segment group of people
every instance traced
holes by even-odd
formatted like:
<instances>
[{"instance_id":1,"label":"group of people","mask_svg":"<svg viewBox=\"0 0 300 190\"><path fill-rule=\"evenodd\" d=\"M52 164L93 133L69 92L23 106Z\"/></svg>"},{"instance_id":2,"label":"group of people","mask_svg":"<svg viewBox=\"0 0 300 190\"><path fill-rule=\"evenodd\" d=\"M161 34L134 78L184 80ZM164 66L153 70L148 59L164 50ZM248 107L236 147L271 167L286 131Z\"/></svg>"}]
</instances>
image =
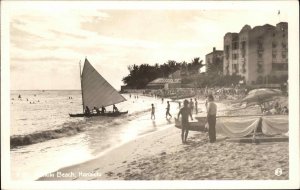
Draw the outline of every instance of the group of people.
<instances>
[{"instance_id":1,"label":"group of people","mask_svg":"<svg viewBox=\"0 0 300 190\"><path fill-rule=\"evenodd\" d=\"M246 95L248 91L245 87L238 85L231 85L233 86L227 88L221 87L215 87L207 88L209 87L203 88L184 88L168 89L146 90L142 91L143 95L146 95L157 98L161 98L166 97L164 98L178 99L182 99L195 96L198 98L204 98L209 94L214 94L214 98L215 100L234 99L238 99Z\"/></svg>"},{"instance_id":2,"label":"group of people","mask_svg":"<svg viewBox=\"0 0 300 190\"><path fill-rule=\"evenodd\" d=\"M28 97L27 99L26 97L26 101L30 103L31 104L35 104L40 102L39 98L38 100L29 101ZM21 101L23 101L21 94L18 95L18 100ZM11 100L16 100L13 98L11 98ZM36 97L35 93L34 96ZM12 103L13 105L13 102Z\"/></svg>"},{"instance_id":3,"label":"group of people","mask_svg":"<svg viewBox=\"0 0 300 190\"><path fill-rule=\"evenodd\" d=\"M195 110L195 114L198 114L199 110L198 109L198 103L197 98L193 99L195 100L193 101L192 97L188 103L188 107L190 108L192 114ZM180 110L181 107L181 101L178 101L178 106Z\"/></svg>"},{"instance_id":4,"label":"group of people","mask_svg":"<svg viewBox=\"0 0 300 190\"><path fill-rule=\"evenodd\" d=\"M97 115L100 115L106 113L106 109L103 105L101 108L101 112L100 109L98 107L94 107L92 111L90 110L88 106L86 106L85 109L85 115L89 116L90 115L94 113L95 111ZM113 106L113 113L118 112L119 112L118 108L114 105Z\"/></svg>"},{"instance_id":5,"label":"group of people","mask_svg":"<svg viewBox=\"0 0 300 190\"><path fill-rule=\"evenodd\" d=\"M261 109L263 114L266 115L284 114L288 114L288 110L287 106L283 106L278 103L278 101L277 101L272 104L274 105L270 105L269 103L266 103L262 104Z\"/></svg>"},{"instance_id":6,"label":"group of people","mask_svg":"<svg viewBox=\"0 0 300 190\"><path fill-rule=\"evenodd\" d=\"M217 106L214 102L214 98L213 95L210 94L205 104L207 112L207 120L209 128L208 129L209 139L211 143L215 142L216 140L216 129L215 131L216 120ZM188 102L188 100L185 100L184 103L184 107L180 109L179 113L178 114L178 118L179 118L181 114L182 120L181 118L182 131L181 135L182 143L186 143L189 131L189 123L188 119L189 115L192 121L193 120L192 113L192 109L191 102L193 101Z\"/></svg>"},{"instance_id":7,"label":"group of people","mask_svg":"<svg viewBox=\"0 0 300 190\"><path fill-rule=\"evenodd\" d=\"M138 99L140 97L138 95L134 95L134 99ZM130 99L132 95L130 93L129 95Z\"/></svg>"},{"instance_id":8,"label":"group of people","mask_svg":"<svg viewBox=\"0 0 300 190\"><path fill-rule=\"evenodd\" d=\"M170 113L170 103L171 102L167 101L166 114L166 119L170 119L168 117L172 118L172 115ZM154 104L151 104L151 119L154 119L155 121L155 109Z\"/></svg>"},{"instance_id":9,"label":"group of people","mask_svg":"<svg viewBox=\"0 0 300 190\"><path fill-rule=\"evenodd\" d=\"M195 103L191 98L190 101L184 100L182 109L180 103L179 106L180 109L178 115L178 119L181 115L182 119L181 120L182 127L182 131L181 135L182 143L186 143L189 131L189 122L188 118L190 117L192 121L193 120L193 116L192 115L195 107L195 112L197 115L198 111L198 103L196 97L195 99ZM209 128L208 129L209 139L211 143L215 142L216 140L216 129L215 131L216 120L217 106L214 102L214 98L211 94L207 96L207 100L205 104L205 105L207 112L207 120ZM166 114L166 118L168 119L173 117L170 113L170 103L171 102L167 101ZM151 119L155 119L155 109L154 104L151 104Z\"/></svg>"}]
</instances>

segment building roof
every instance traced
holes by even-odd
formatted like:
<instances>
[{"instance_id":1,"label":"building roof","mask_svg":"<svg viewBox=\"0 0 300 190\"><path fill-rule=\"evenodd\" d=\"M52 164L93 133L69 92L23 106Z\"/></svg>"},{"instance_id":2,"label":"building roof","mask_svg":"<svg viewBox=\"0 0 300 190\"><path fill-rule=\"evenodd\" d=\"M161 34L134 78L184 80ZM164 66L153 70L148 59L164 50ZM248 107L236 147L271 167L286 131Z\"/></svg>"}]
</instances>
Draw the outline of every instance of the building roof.
<instances>
[{"instance_id":1,"label":"building roof","mask_svg":"<svg viewBox=\"0 0 300 190\"><path fill-rule=\"evenodd\" d=\"M206 54L206 56L214 53L222 53L223 55L223 50L216 50L210 53Z\"/></svg>"},{"instance_id":2,"label":"building roof","mask_svg":"<svg viewBox=\"0 0 300 190\"><path fill-rule=\"evenodd\" d=\"M250 25L246 25L241 29L240 33L245 32L249 32L251 30L251 26Z\"/></svg>"},{"instance_id":3,"label":"building roof","mask_svg":"<svg viewBox=\"0 0 300 190\"><path fill-rule=\"evenodd\" d=\"M176 78L181 78L181 71L179 68L178 70L170 74L169 73L169 78L173 78L171 79Z\"/></svg>"},{"instance_id":4,"label":"building roof","mask_svg":"<svg viewBox=\"0 0 300 190\"><path fill-rule=\"evenodd\" d=\"M268 24L266 24L262 26L255 26L252 30L252 31L255 30L260 30L271 29L275 29L275 26Z\"/></svg>"},{"instance_id":5,"label":"building roof","mask_svg":"<svg viewBox=\"0 0 300 190\"><path fill-rule=\"evenodd\" d=\"M224 35L227 36L233 36L231 37L238 35L238 33L228 32Z\"/></svg>"},{"instance_id":6,"label":"building roof","mask_svg":"<svg viewBox=\"0 0 300 190\"><path fill-rule=\"evenodd\" d=\"M279 26L283 26L287 27L288 25L288 23L286 22L278 22L280 23L276 24L276 27L272 25L268 24L264 24L263 26L256 26L251 29L251 26L246 24L241 30L240 33L245 32L250 32L258 30L273 29L274 29ZM230 37L231 35L232 39L237 33L227 32L224 37Z\"/></svg>"},{"instance_id":7,"label":"building roof","mask_svg":"<svg viewBox=\"0 0 300 190\"><path fill-rule=\"evenodd\" d=\"M148 83L148 85L159 84L174 83L181 83L181 79L177 79L163 78L158 78Z\"/></svg>"}]
</instances>

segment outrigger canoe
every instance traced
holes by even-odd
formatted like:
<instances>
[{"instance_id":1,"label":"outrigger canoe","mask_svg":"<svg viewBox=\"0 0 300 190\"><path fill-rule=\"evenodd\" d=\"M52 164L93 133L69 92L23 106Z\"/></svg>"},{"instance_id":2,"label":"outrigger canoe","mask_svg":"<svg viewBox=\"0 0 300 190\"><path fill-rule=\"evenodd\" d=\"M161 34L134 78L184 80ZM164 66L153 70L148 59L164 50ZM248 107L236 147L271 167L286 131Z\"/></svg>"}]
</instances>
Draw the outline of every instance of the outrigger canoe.
<instances>
[{"instance_id":1,"label":"outrigger canoe","mask_svg":"<svg viewBox=\"0 0 300 190\"><path fill-rule=\"evenodd\" d=\"M72 117L90 117L101 116L112 117L116 117L121 115L126 114L129 112L127 111L125 112L107 112L103 114L97 114L95 113L88 115L82 113L78 114L69 114L71 118Z\"/></svg>"},{"instance_id":2,"label":"outrigger canoe","mask_svg":"<svg viewBox=\"0 0 300 190\"><path fill-rule=\"evenodd\" d=\"M95 113L88 115L85 114L85 108L88 107L91 111L95 107L100 108L110 106L127 100L113 87L105 80L89 62L86 57L84 64L82 72L81 71L81 66L79 62L80 70L81 91L82 95L82 112L74 114L68 114L72 117L88 117L101 116L116 117L128 113L128 111L124 112L107 112L103 114L95 114Z\"/></svg>"},{"instance_id":3,"label":"outrigger canoe","mask_svg":"<svg viewBox=\"0 0 300 190\"><path fill-rule=\"evenodd\" d=\"M198 131L205 132L208 130L205 127L206 121L206 117L196 117L197 121L189 122L189 130L194 131ZM182 129L182 127L181 120L180 120L176 118L175 119L175 127L180 128L178 129Z\"/></svg>"}]
</instances>

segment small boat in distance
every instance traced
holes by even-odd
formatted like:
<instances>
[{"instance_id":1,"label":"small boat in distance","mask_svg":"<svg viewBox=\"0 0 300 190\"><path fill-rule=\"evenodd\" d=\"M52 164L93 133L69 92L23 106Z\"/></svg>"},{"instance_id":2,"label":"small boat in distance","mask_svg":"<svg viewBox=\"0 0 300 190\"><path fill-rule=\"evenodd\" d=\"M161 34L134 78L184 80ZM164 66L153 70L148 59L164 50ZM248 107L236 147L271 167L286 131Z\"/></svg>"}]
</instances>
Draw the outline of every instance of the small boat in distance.
<instances>
[{"instance_id":1,"label":"small boat in distance","mask_svg":"<svg viewBox=\"0 0 300 190\"><path fill-rule=\"evenodd\" d=\"M80 68L81 90L82 94L82 98L83 112L76 114L68 114L72 117L84 117L103 116L114 117L119 116L123 114L127 114L129 111L122 112L118 111L114 112L97 113L93 113L86 115L85 112L86 105L91 111L95 107L100 108L116 104L127 100L103 78L88 61L86 57L83 68L82 73L81 72L81 65Z\"/></svg>"}]
</instances>

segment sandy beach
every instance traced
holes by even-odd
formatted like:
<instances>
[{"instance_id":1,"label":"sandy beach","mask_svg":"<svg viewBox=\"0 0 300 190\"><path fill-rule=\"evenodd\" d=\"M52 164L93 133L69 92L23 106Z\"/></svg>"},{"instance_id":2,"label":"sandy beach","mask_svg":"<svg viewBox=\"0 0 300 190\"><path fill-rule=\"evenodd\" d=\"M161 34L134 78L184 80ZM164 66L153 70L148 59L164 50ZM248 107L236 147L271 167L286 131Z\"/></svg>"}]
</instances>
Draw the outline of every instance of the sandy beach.
<instances>
[{"instance_id":1,"label":"sandy beach","mask_svg":"<svg viewBox=\"0 0 300 190\"><path fill-rule=\"evenodd\" d=\"M95 159L76 165L61 169L38 179L46 181L67 180L208 180L277 180L287 180L289 175L289 161L288 142L268 142L256 144L229 142L223 136L217 136L217 142L213 143L209 143L207 133L190 131L187 144L181 144L180 130L172 126L162 130L148 134L128 143L124 144L119 147L109 151ZM275 175L275 171L278 167L283 172L279 175ZM173 119L169 122L174 122Z\"/></svg>"}]
</instances>

